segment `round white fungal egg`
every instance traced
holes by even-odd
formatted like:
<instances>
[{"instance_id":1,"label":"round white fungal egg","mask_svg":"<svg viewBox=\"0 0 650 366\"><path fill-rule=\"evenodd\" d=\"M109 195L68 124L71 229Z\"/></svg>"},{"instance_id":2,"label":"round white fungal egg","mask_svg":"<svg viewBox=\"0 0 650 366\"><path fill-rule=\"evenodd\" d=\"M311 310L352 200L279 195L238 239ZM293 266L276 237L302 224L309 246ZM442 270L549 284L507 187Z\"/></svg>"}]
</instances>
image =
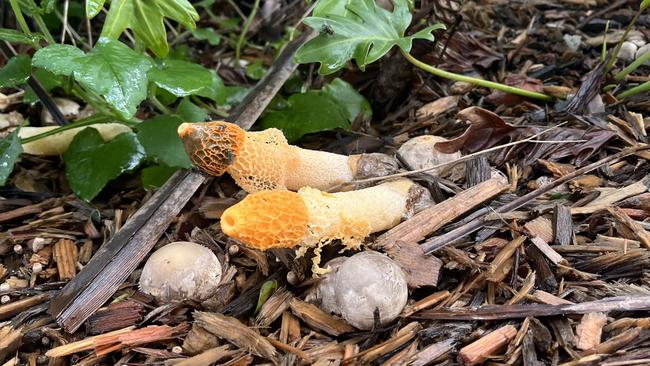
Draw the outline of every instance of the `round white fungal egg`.
<instances>
[{"instance_id":1,"label":"round white fungal egg","mask_svg":"<svg viewBox=\"0 0 650 366\"><path fill-rule=\"evenodd\" d=\"M410 168L415 170L433 167L444 163L448 163L458 159L462 156L460 152L448 154L440 152L435 148L435 144L439 142L444 142L449 141L443 137L432 135L422 135L410 139L403 144L398 151L399 156L408 164ZM449 170L453 166L449 165L427 171L428 174L435 175L440 175Z\"/></svg>"},{"instance_id":2,"label":"round white fungal egg","mask_svg":"<svg viewBox=\"0 0 650 366\"><path fill-rule=\"evenodd\" d=\"M142 291L153 296L158 302L168 302L189 299L197 301L205 300L213 294L220 282L222 271L220 262L211 250L201 245L190 242L173 242L159 249L151 255L145 264L140 279L140 287Z\"/></svg>"},{"instance_id":3,"label":"round white fungal egg","mask_svg":"<svg viewBox=\"0 0 650 366\"><path fill-rule=\"evenodd\" d=\"M316 299L320 301L320 307L323 311L340 315L340 311L336 302L336 289L337 284L335 279L339 268L349 257L337 257L327 262L326 267L330 272L322 276L316 288Z\"/></svg>"},{"instance_id":4,"label":"round white fungal egg","mask_svg":"<svg viewBox=\"0 0 650 366\"><path fill-rule=\"evenodd\" d=\"M400 314L407 302L408 296L407 282L404 274L399 266L387 256L378 252L370 251L365 251L354 255L345 261L338 269L335 275L336 304L341 315L347 322L359 329L366 330L372 329L374 322L374 311L378 308L381 325L385 325L391 322Z\"/></svg>"}]
</instances>

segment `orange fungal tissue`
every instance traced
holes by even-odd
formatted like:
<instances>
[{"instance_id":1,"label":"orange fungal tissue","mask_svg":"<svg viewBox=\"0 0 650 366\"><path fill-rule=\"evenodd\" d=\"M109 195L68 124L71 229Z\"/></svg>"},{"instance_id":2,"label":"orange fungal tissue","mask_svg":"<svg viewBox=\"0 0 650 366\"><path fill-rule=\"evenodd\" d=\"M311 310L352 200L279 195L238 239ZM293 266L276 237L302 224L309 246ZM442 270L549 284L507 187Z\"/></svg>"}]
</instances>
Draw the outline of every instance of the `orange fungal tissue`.
<instances>
[{"instance_id":1,"label":"orange fungal tissue","mask_svg":"<svg viewBox=\"0 0 650 366\"><path fill-rule=\"evenodd\" d=\"M421 198L423 190L407 178L384 183L373 187L347 192L327 193L314 188L304 187L297 192L283 191L265 191L250 194L240 202L227 209L221 217L221 226L224 233L248 246L264 250L274 248L296 248L301 255L310 248L314 248L315 254L313 271L317 274L323 272L318 266L320 259L320 247L335 240L340 240L346 249L357 249L369 234L389 229L396 225L404 218L411 214L414 206L414 201Z\"/></svg>"},{"instance_id":2,"label":"orange fungal tissue","mask_svg":"<svg viewBox=\"0 0 650 366\"><path fill-rule=\"evenodd\" d=\"M178 133L191 160L199 169L210 175L218 176L228 172L238 185L248 192L282 189L297 190L303 187L309 187L326 190L339 184L349 182L358 177L356 173L362 165L367 165L368 161L383 163L385 174L393 172L398 167L384 154L370 154L347 156L320 151L304 149L290 145L280 130L273 128L261 131L248 132L233 123L220 121L201 123L184 123L179 126ZM360 157L372 155L374 159L361 159ZM374 174L379 169L373 169Z\"/></svg>"}]
</instances>

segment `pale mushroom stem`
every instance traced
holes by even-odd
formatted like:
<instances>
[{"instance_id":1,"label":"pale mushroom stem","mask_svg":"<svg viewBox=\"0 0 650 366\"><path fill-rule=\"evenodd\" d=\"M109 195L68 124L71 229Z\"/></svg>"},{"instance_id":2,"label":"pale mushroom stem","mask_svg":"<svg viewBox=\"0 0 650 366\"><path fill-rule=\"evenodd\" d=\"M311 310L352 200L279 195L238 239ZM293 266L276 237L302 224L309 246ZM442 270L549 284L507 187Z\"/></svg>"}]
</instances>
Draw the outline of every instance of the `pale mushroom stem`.
<instances>
[{"instance_id":1,"label":"pale mushroom stem","mask_svg":"<svg viewBox=\"0 0 650 366\"><path fill-rule=\"evenodd\" d=\"M178 133L192 162L205 173L218 176L228 171L238 185L248 192L281 189L297 190L303 187L311 187L323 190L360 178L390 174L396 172L398 167L393 158L383 154L367 154L347 156L327 152L304 149L290 145L280 130L273 128L262 131L248 132L231 123L220 121L202 123L184 123L179 126Z\"/></svg>"},{"instance_id":2,"label":"pale mushroom stem","mask_svg":"<svg viewBox=\"0 0 650 366\"><path fill-rule=\"evenodd\" d=\"M248 246L263 250L280 247L285 248L298 247L300 254L308 248L318 247L336 240L341 240L347 249L357 249L369 234L389 229L398 224L402 219L411 215L418 202L429 198L424 189L409 180L402 179L385 183L372 187L349 192L327 193L310 187L302 188L296 193L287 191L266 191L250 194L243 200L227 209L221 217L221 226L224 233Z\"/></svg>"}]
</instances>

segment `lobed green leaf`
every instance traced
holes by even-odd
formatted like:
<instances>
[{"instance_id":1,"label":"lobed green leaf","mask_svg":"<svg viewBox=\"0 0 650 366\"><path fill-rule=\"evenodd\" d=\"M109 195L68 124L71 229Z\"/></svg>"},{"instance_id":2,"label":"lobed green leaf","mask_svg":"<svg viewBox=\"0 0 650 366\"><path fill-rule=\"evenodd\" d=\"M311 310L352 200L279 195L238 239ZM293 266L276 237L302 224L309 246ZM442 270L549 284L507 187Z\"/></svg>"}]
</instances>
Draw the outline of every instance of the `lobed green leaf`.
<instances>
[{"instance_id":1,"label":"lobed green leaf","mask_svg":"<svg viewBox=\"0 0 650 366\"><path fill-rule=\"evenodd\" d=\"M31 61L28 55L20 54L8 60L7 64L2 68L0 70L0 87L11 87L23 84L25 84L31 75Z\"/></svg>"},{"instance_id":2,"label":"lobed green leaf","mask_svg":"<svg viewBox=\"0 0 650 366\"><path fill-rule=\"evenodd\" d=\"M161 115L145 121L138 125L138 131L137 135L138 139L144 148L148 157L153 159L170 167L188 168L192 166L181 141L177 133L177 129L180 124L184 122L181 118L175 116Z\"/></svg>"},{"instance_id":3,"label":"lobed green leaf","mask_svg":"<svg viewBox=\"0 0 650 366\"><path fill-rule=\"evenodd\" d=\"M105 142L97 130L93 128L87 128L77 134L63 156L65 163L66 176L72 190L81 198L87 201L92 200L108 182L126 172L131 171L138 167L145 158L145 151L134 133L126 132L119 135L109 142Z\"/></svg>"}]
</instances>

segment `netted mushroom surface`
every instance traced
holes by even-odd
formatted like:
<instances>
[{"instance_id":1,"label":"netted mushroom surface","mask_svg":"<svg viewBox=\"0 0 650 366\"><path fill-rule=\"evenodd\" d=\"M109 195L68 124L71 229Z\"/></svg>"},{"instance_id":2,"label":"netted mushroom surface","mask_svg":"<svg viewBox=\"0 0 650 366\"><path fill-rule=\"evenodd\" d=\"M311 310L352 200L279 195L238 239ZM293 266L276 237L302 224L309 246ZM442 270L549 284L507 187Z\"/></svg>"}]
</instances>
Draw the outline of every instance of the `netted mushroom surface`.
<instances>
[{"instance_id":1,"label":"netted mushroom surface","mask_svg":"<svg viewBox=\"0 0 650 366\"><path fill-rule=\"evenodd\" d=\"M183 142L185 149L189 156L191 161L201 170L209 175L219 176L225 173L227 168L236 160L244 146L246 132L238 126L231 123L220 121L203 123L185 123L179 126L178 132Z\"/></svg>"},{"instance_id":2,"label":"netted mushroom surface","mask_svg":"<svg viewBox=\"0 0 650 366\"><path fill-rule=\"evenodd\" d=\"M296 246L303 240L307 233L308 221L307 209L302 198L296 192L282 191L264 191L249 195L239 203L226 210L221 218L221 227L225 234L239 240L247 245L259 249L280 248L288 248Z\"/></svg>"},{"instance_id":3,"label":"netted mushroom surface","mask_svg":"<svg viewBox=\"0 0 650 366\"><path fill-rule=\"evenodd\" d=\"M227 170L239 186L250 193L268 190L286 189L285 182L285 177L287 165L287 156L289 152L288 143L282 132L274 127L263 131L246 133L245 140L241 151Z\"/></svg>"}]
</instances>

